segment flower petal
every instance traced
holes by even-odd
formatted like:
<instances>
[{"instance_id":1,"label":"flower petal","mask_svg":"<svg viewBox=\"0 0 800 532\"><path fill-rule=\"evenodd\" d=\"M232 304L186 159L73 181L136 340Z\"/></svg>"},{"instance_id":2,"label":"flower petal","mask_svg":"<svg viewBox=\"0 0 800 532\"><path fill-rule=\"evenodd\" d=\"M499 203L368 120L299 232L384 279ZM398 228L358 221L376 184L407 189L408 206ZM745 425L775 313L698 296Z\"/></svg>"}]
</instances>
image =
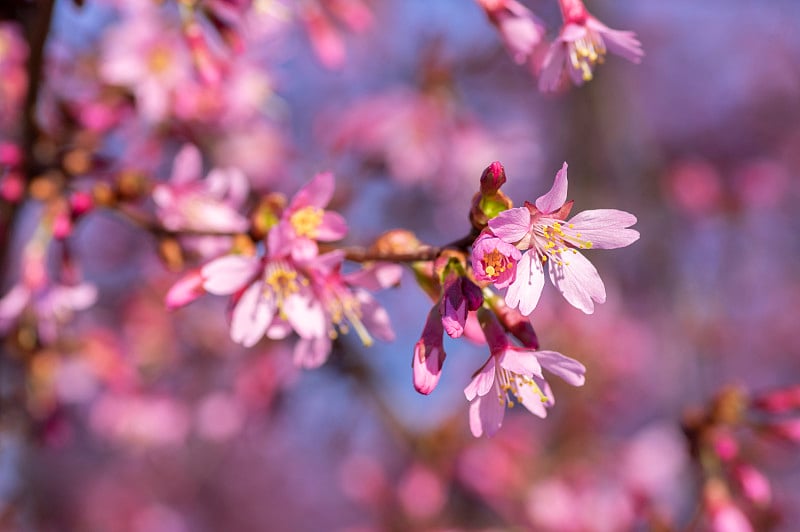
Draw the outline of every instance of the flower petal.
<instances>
[{"instance_id":1,"label":"flower petal","mask_svg":"<svg viewBox=\"0 0 800 532\"><path fill-rule=\"evenodd\" d=\"M507 243L513 244L524 238L531 228L531 213L527 208L523 207L507 209L488 221L488 224L494 235Z\"/></svg>"},{"instance_id":2,"label":"flower petal","mask_svg":"<svg viewBox=\"0 0 800 532\"><path fill-rule=\"evenodd\" d=\"M260 259L253 257L248 257L240 255L228 255L211 261L201 268L201 274L204 280L203 288L210 293L218 295L227 295L235 293L251 281L260 268Z\"/></svg>"},{"instance_id":3,"label":"flower petal","mask_svg":"<svg viewBox=\"0 0 800 532\"><path fill-rule=\"evenodd\" d=\"M275 303L270 299L263 297L263 283L259 281L253 284L244 292L235 305L232 315L230 335L233 341L247 347L252 347L259 341L266 331L275 313Z\"/></svg>"},{"instance_id":4,"label":"flower petal","mask_svg":"<svg viewBox=\"0 0 800 532\"><path fill-rule=\"evenodd\" d=\"M310 206L321 208L325 207L330 201L333 195L334 189L334 175L330 172L323 172L317 174L312 180L298 191L289 205L288 210L290 212L303 207Z\"/></svg>"},{"instance_id":5,"label":"flower petal","mask_svg":"<svg viewBox=\"0 0 800 532\"><path fill-rule=\"evenodd\" d=\"M534 354L534 352L529 350L515 348L510 345L500 356L498 361L501 367L516 374L526 376L542 376L542 371L541 366L537 358L538 353Z\"/></svg>"},{"instance_id":6,"label":"flower petal","mask_svg":"<svg viewBox=\"0 0 800 532\"><path fill-rule=\"evenodd\" d=\"M185 144L177 154L174 161L170 180L172 184L179 185L187 184L200 178L202 171L202 157L198 148L192 144Z\"/></svg>"},{"instance_id":7,"label":"flower petal","mask_svg":"<svg viewBox=\"0 0 800 532\"><path fill-rule=\"evenodd\" d=\"M585 374L586 370L585 366L576 360L554 351L539 351L535 353L541 365L550 372L561 378L568 383L574 386L582 386L585 382Z\"/></svg>"},{"instance_id":8,"label":"flower petal","mask_svg":"<svg viewBox=\"0 0 800 532\"><path fill-rule=\"evenodd\" d=\"M361 319L370 334L382 341L391 342L395 340L395 334L393 330L388 312L367 292L363 290L355 290L354 294L359 303L361 312Z\"/></svg>"},{"instance_id":9,"label":"flower petal","mask_svg":"<svg viewBox=\"0 0 800 532\"><path fill-rule=\"evenodd\" d=\"M509 286L505 297L505 301L508 306L512 308L518 308L521 314L525 316L529 315L536 307L540 298L544 283L544 274L542 264L535 252L529 250L521 259L517 265L516 278Z\"/></svg>"},{"instance_id":10,"label":"flower petal","mask_svg":"<svg viewBox=\"0 0 800 532\"><path fill-rule=\"evenodd\" d=\"M567 172L568 164L564 162L562 168L556 174L553 185L548 193L538 198L535 203L536 208L543 214L547 214L555 212L563 206L566 201L568 185Z\"/></svg>"},{"instance_id":11,"label":"flower petal","mask_svg":"<svg viewBox=\"0 0 800 532\"><path fill-rule=\"evenodd\" d=\"M293 352L293 358L296 365L308 369L313 369L319 367L326 361L331 350L331 340L326 336L310 338L300 338L295 345Z\"/></svg>"},{"instance_id":12,"label":"flower petal","mask_svg":"<svg viewBox=\"0 0 800 532\"><path fill-rule=\"evenodd\" d=\"M346 221L340 214L326 210L323 215L322 220L316 231L316 239L322 241L334 241L342 239L346 236L348 229Z\"/></svg>"},{"instance_id":13,"label":"flower petal","mask_svg":"<svg viewBox=\"0 0 800 532\"><path fill-rule=\"evenodd\" d=\"M495 379L495 360L492 355L487 362L473 378L469 385L465 388L464 392L467 399L470 401L477 396L482 396L487 394L492 387Z\"/></svg>"},{"instance_id":14,"label":"flower petal","mask_svg":"<svg viewBox=\"0 0 800 532\"><path fill-rule=\"evenodd\" d=\"M606 296L604 285L596 269L583 255L575 250L570 250L549 259L549 276L553 284L570 304L588 314L594 313L594 301L601 303L605 302Z\"/></svg>"},{"instance_id":15,"label":"flower petal","mask_svg":"<svg viewBox=\"0 0 800 532\"><path fill-rule=\"evenodd\" d=\"M505 409L505 403L498 397L496 393L492 393L485 396L476 398L470 405L470 428L472 433L475 437L479 437L484 434L490 437L494 435L502 425ZM500 393L498 389L495 386L495 392Z\"/></svg>"},{"instance_id":16,"label":"flower petal","mask_svg":"<svg viewBox=\"0 0 800 532\"><path fill-rule=\"evenodd\" d=\"M327 336L327 322L324 311L320 302L316 299L301 293L297 293L289 296L283 301L282 309L286 319L301 338L311 338Z\"/></svg>"},{"instance_id":17,"label":"flower petal","mask_svg":"<svg viewBox=\"0 0 800 532\"><path fill-rule=\"evenodd\" d=\"M562 229L570 242L591 242L591 248L606 249L614 249L628 246L640 238L638 231L627 228L637 222L636 217L632 214L624 211L612 209L585 210L573 217Z\"/></svg>"}]
</instances>

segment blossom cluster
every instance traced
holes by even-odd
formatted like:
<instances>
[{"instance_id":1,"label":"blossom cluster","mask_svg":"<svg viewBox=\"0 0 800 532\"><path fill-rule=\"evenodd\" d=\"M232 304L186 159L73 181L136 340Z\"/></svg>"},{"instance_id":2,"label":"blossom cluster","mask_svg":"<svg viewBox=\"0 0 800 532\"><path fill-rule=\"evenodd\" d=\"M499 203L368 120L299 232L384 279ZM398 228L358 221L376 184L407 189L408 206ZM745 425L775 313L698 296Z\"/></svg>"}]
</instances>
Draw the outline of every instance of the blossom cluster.
<instances>
[{"instance_id":1,"label":"blossom cluster","mask_svg":"<svg viewBox=\"0 0 800 532\"><path fill-rule=\"evenodd\" d=\"M592 248L609 249L627 246L639 239L639 232L629 228L637 219L630 213L610 209L585 211L566 221L573 203L567 200L567 164L557 173L552 188L532 204L526 202L525 207L515 208L500 190L507 178L500 162L494 162L484 172L472 215L475 225L484 228L472 244L468 269L456 260L449 260L441 273L441 296L430 312L421 338L415 347L413 362L415 388L422 393L429 394L439 381L445 356L442 340L444 331L453 339L468 334L489 347L490 356L463 391L470 404L470 427L474 436L492 435L500 428L506 408L518 403L542 419L556 400L543 374L543 368L574 386L584 385L586 368L578 361L554 351L541 350L529 317L537 305L544 283L544 267L548 268L551 281L570 304L587 313L593 313L594 302L605 302L605 288L596 270L580 252ZM470 335L470 318L478 320ZM506 291L502 299L493 289ZM514 346L508 335L521 343Z\"/></svg>"}]
</instances>

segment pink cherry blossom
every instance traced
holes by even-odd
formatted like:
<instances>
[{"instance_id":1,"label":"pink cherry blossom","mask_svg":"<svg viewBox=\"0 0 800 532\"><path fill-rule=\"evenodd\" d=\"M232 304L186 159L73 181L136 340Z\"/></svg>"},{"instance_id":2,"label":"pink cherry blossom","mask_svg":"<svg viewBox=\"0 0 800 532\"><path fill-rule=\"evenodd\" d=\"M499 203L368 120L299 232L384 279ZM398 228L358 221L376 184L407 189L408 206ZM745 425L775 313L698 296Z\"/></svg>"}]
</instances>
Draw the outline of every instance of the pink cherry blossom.
<instances>
[{"instance_id":1,"label":"pink cherry blossom","mask_svg":"<svg viewBox=\"0 0 800 532\"><path fill-rule=\"evenodd\" d=\"M477 281L489 281L499 288L505 288L515 280L517 264L522 256L520 252L514 245L499 238L490 232L484 230L473 243L472 264L475 277Z\"/></svg>"},{"instance_id":2,"label":"pink cherry blossom","mask_svg":"<svg viewBox=\"0 0 800 532\"><path fill-rule=\"evenodd\" d=\"M639 232L628 228L636 222L636 217L628 212L610 209L584 211L565 221L573 202L567 202L567 163L557 174L550 191L536 200L535 205L510 209L489 221L489 228L496 237L526 252L517 263L515 279L508 285L505 300L510 307L519 309L523 315L529 315L537 305L544 283L544 268L548 267L550 280L570 304L588 314L594 311L594 302L603 303L606 296L604 284L595 268L579 251L593 248L613 249L627 246L639 239Z\"/></svg>"},{"instance_id":3,"label":"pink cherry blossom","mask_svg":"<svg viewBox=\"0 0 800 532\"><path fill-rule=\"evenodd\" d=\"M582 386L585 381L585 367L577 361L554 351L537 351L511 345L501 325L490 311L481 308L478 314L491 354L487 361L464 390L465 396L470 403L469 416L471 433L476 437L486 434L491 437L501 427L506 406L513 407L515 400L538 417L546 417L548 408L554 405L555 399L549 386L542 373L542 367L574 386Z\"/></svg>"},{"instance_id":4,"label":"pink cherry blossom","mask_svg":"<svg viewBox=\"0 0 800 532\"><path fill-rule=\"evenodd\" d=\"M543 59L540 69L539 89L543 91L554 91L562 86L564 77L568 76L574 84L579 86L593 78L593 69L603 62L608 51L621 56L637 64L644 54L640 43L633 32L616 30L609 28L589 13L581 0L559 0L564 24L557 39L552 43L549 50Z\"/></svg>"},{"instance_id":5,"label":"pink cherry blossom","mask_svg":"<svg viewBox=\"0 0 800 532\"><path fill-rule=\"evenodd\" d=\"M137 109L144 118L151 122L163 120L170 113L170 104L176 90L192 80L191 58L181 37L175 29L166 24L157 7L151 5L133 11L118 25L108 31L103 42L100 75L108 83L130 88L136 98Z\"/></svg>"},{"instance_id":6,"label":"pink cherry blossom","mask_svg":"<svg viewBox=\"0 0 800 532\"><path fill-rule=\"evenodd\" d=\"M205 179L200 179L202 174L202 157L199 150L193 145L186 144L176 156L169 182L157 185L153 192L153 199L156 204L158 216L165 228L174 231L191 231L215 233L229 233L246 231L249 225L247 218L239 213L247 197L249 187L247 179L241 171L235 168L213 169Z\"/></svg>"},{"instance_id":7,"label":"pink cherry blossom","mask_svg":"<svg viewBox=\"0 0 800 532\"><path fill-rule=\"evenodd\" d=\"M347 226L343 217L337 213L323 209L332 199L334 188L334 178L332 173L326 172L318 174L307 184L299 190L283 213L280 222L270 233L268 241L272 255L287 254L300 261L312 259L318 254L316 241L334 241L343 238L347 232Z\"/></svg>"}]
</instances>

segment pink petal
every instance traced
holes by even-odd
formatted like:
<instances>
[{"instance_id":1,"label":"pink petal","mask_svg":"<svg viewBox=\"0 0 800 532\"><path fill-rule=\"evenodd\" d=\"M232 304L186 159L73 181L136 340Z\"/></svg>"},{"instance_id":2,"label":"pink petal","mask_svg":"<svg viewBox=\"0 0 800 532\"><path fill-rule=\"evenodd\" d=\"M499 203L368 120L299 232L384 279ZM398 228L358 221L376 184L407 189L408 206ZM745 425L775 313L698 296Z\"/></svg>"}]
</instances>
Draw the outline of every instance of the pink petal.
<instances>
[{"instance_id":1,"label":"pink petal","mask_svg":"<svg viewBox=\"0 0 800 532\"><path fill-rule=\"evenodd\" d=\"M516 278L509 286L505 297L505 301L508 306L512 308L518 308L520 313L525 316L529 315L536 307L540 298L544 283L544 274L542 264L535 252L531 251L525 254L517 265Z\"/></svg>"},{"instance_id":2,"label":"pink petal","mask_svg":"<svg viewBox=\"0 0 800 532\"><path fill-rule=\"evenodd\" d=\"M192 144L185 144L177 154L174 161L170 181L175 185L183 185L199 179L202 173L202 157L200 152L197 147Z\"/></svg>"},{"instance_id":3,"label":"pink petal","mask_svg":"<svg viewBox=\"0 0 800 532\"><path fill-rule=\"evenodd\" d=\"M16 320L27 304L30 298L30 291L21 284L16 284L0 301L0 331L4 331L8 329L11 324Z\"/></svg>"},{"instance_id":4,"label":"pink petal","mask_svg":"<svg viewBox=\"0 0 800 532\"><path fill-rule=\"evenodd\" d=\"M542 370L536 355L531 350L516 349L510 346L500 356L498 361L500 366L518 375L529 376L536 375L542 377Z\"/></svg>"},{"instance_id":5,"label":"pink petal","mask_svg":"<svg viewBox=\"0 0 800 532\"><path fill-rule=\"evenodd\" d=\"M556 174L553 185L548 193L538 198L535 203L536 208L543 214L547 214L552 213L560 209L566 201L567 197L567 191L568 185L567 172L568 164L564 162L562 168Z\"/></svg>"},{"instance_id":6,"label":"pink petal","mask_svg":"<svg viewBox=\"0 0 800 532\"><path fill-rule=\"evenodd\" d=\"M289 296L283 302L282 309L286 317L286 319L301 338L311 338L323 336L327 336L327 321L322 306L319 301L305 294L298 293Z\"/></svg>"},{"instance_id":7,"label":"pink petal","mask_svg":"<svg viewBox=\"0 0 800 532\"><path fill-rule=\"evenodd\" d=\"M533 414L541 418L546 418L547 414L547 403L543 403L539 394L534 390L533 386L522 383L518 379L517 395L524 407Z\"/></svg>"},{"instance_id":8,"label":"pink petal","mask_svg":"<svg viewBox=\"0 0 800 532\"><path fill-rule=\"evenodd\" d=\"M204 279L203 288L210 293L218 295L227 295L235 293L251 281L261 268L261 262L258 258L239 255L228 255L211 261L201 268L201 273Z\"/></svg>"},{"instance_id":9,"label":"pink petal","mask_svg":"<svg viewBox=\"0 0 800 532\"><path fill-rule=\"evenodd\" d=\"M502 212L495 217L489 220L488 224L495 236L508 243L513 244L521 240L527 235L531 228L531 215L529 210L523 206L519 208L513 208Z\"/></svg>"},{"instance_id":10,"label":"pink petal","mask_svg":"<svg viewBox=\"0 0 800 532\"><path fill-rule=\"evenodd\" d=\"M609 51L626 59L634 63L639 63L644 54L641 44L633 31L623 31L611 29L601 22L593 17L589 17L586 22L587 27L601 35L604 43Z\"/></svg>"},{"instance_id":11,"label":"pink petal","mask_svg":"<svg viewBox=\"0 0 800 532\"><path fill-rule=\"evenodd\" d=\"M322 220L316 231L316 239L320 241L334 241L342 239L346 236L348 229L345 219L337 213L329 211L326 211L323 215Z\"/></svg>"},{"instance_id":12,"label":"pink petal","mask_svg":"<svg viewBox=\"0 0 800 532\"><path fill-rule=\"evenodd\" d=\"M593 313L594 307L593 301L604 303L606 296L604 285L598 273L592 264L581 254L572 249L574 253L569 251L549 260L549 273L551 281L570 304L588 314ZM561 264L556 264L557 259Z\"/></svg>"},{"instance_id":13,"label":"pink petal","mask_svg":"<svg viewBox=\"0 0 800 532\"><path fill-rule=\"evenodd\" d=\"M495 377L495 358L492 356L473 378L469 385L465 388L464 392L467 399L470 401L477 396L482 396L487 394L492 387Z\"/></svg>"},{"instance_id":14,"label":"pink petal","mask_svg":"<svg viewBox=\"0 0 800 532\"><path fill-rule=\"evenodd\" d=\"M398 285L402 277L403 269L399 264L385 263L376 263L373 265L343 276L343 278L348 285L361 287L371 291L376 291L386 288Z\"/></svg>"},{"instance_id":15,"label":"pink petal","mask_svg":"<svg viewBox=\"0 0 800 532\"><path fill-rule=\"evenodd\" d=\"M591 248L604 249L614 249L628 246L640 238L638 231L626 228L638 222L636 217L628 212L611 209L599 209L581 212L571 219L563 230L570 237L574 237L579 241L587 241L591 243ZM581 237L576 237L578 233Z\"/></svg>"},{"instance_id":16,"label":"pink petal","mask_svg":"<svg viewBox=\"0 0 800 532\"><path fill-rule=\"evenodd\" d=\"M498 397L496 393L492 393L481 397L476 398L470 405L469 418L470 416L470 428L472 433L475 437L479 437L484 434L490 437L494 435L502 425L505 409L505 403ZM498 393L497 388L494 389Z\"/></svg>"},{"instance_id":17,"label":"pink petal","mask_svg":"<svg viewBox=\"0 0 800 532\"><path fill-rule=\"evenodd\" d=\"M275 313L275 306L273 300L263 297L263 282L256 282L251 285L242 295L233 309L230 334L233 341L241 344L246 347L253 347L263 336Z\"/></svg>"},{"instance_id":18,"label":"pink petal","mask_svg":"<svg viewBox=\"0 0 800 532\"><path fill-rule=\"evenodd\" d=\"M582 386L585 382L585 376L586 368L578 361L554 351L539 351L535 353L541 365L550 372L564 380L566 382L574 386Z\"/></svg>"},{"instance_id":19,"label":"pink petal","mask_svg":"<svg viewBox=\"0 0 800 532\"><path fill-rule=\"evenodd\" d=\"M370 334L382 341L391 342L395 340L395 334L393 330L388 312L368 293L363 290L355 290L355 296L359 303L362 315L361 319Z\"/></svg>"},{"instance_id":20,"label":"pink petal","mask_svg":"<svg viewBox=\"0 0 800 532\"><path fill-rule=\"evenodd\" d=\"M552 92L556 91L560 88L562 81L562 74L566 57L566 46L560 41L555 41L550 47L542 62L540 69L538 87L541 92Z\"/></svg>"},{"instance_id":21,"label":"pink petal","mask_svg":"<svg viewBox=\"0 0 800 532\"><path fill-rule=\"evenodd\" d=\"M293 352L293 358L296 365L308 369L313 369L322 365L327 359L331 350L331 340L326 336L310 338L300 338L295 345Z\"/></svg>"},{"instance_id":22,"label":"pink petal","mask_svg":"<svg viewBox=\"0 0 800 532\"><path fill-rule=\"evenodd\" d=\"M297 263L308 263L318 256L319 250L316 241L308 238L298 237L291 242L291 258Z\"/></svg>"},{"instance_id":23,"label":"pink petal","mask_svg":"<svg viewBox=\"0 0 800 532\"><path fill-rule=\"evenodd\" d=\"M293 211L308 206L323 208L329 203L333 195L334 189L334 177L332 173L328 172L323 172L316 175L310 182L300 189L291 201L288 211Z\"/></svg>"}]
</instances>

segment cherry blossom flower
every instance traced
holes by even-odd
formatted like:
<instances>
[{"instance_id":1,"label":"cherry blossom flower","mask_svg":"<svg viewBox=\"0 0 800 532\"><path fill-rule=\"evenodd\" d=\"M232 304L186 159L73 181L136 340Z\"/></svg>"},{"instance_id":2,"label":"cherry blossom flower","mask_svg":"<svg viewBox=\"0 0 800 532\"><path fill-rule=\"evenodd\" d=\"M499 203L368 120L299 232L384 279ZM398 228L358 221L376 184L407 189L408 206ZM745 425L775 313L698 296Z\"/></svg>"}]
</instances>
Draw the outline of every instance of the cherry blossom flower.
<instances>
[{"instance_id":1,"label":"cherry blossom flower","mask_svg":"<svg viewBox=\"0 0 800 532\"><path fill-rule=\"evenodd\" d=\"M100 69L101 76L106 82L130 88L136 97L137 108L143 117L152 122L162 120L168 115L175 90L192 81L191 58L181 37L176 31L165 24L157 8L151 6L133 10L123 23L109 30L104 39Z\"/></svg>"},{"instance_id":2,"label":"cherry blossom flower","mask_svg":"<svg viewBox=\"0 0 800 532\"><path fill-rule=\"evenodd\" d=\"M541 21L526 7L515 0L476 0L485 11L489 19L498 30L509 52L517 64L523 64L530 58L536 48L542 41L545 29Z\"/></svg>"},{"instance_id":3,"label":"cherry blossom flower","mask_svg":"<svg viewBox=\"0 0 800 532\"><path fill-rule=\"evenodd\" d=\"M164 227L172 231L179 231L183 230L214 233L229 233L246 231L249 225L247 218L238 213L247 198L249 185L244 174L237 168L213 169L204 180L200 179L202 172L202 161L200 152L195 146L188 144L183 147L175 158L170 181L156 186L152 195L157 207L157 214Z\"/></svg>"},{"instance_id":4,"label":"cherry blossom flower","mask_svg":"<svg viewBox=\"0 0 800 532\"><path fill-rule=\"evenodd\" d=\"M346 221L337 213L323 209L329 202L333 194L334 186L333 174L325 172L316 175L309 183L299 190L283 213L280 221L276 228L271 232L269 245L275 249L287 250L296 260L306 261L316 256L318 251L316 241L334 241L343 238L347 232Z\"/></svg>"},{"instance_id":5,"label":"cherry blossom flower","mask_svg":"<svg viewBox=\"0 0 800 532\"><path fill-rule=\"evenodd\" d=\"M540 69L539 89L543 91L553 91L560 88L565 75L569 77L575 85L579 86L593 78L593 69L603 62L608 51L621 56L637 64L644 54L640 43L633 32L616 30L609 28L589 13L581 0L559 0L564 24L557 39L552 43L542 62Z\"/></svg>"},{"instance_id":6,"label":"cherry blossom flower","mask_svg":"<svg viewBox=\"0 0 800 532\"><path fill-rule=\"evenodd\" d=\"M490 281L498 288L506 288L515 278L517 264L521 258L522 254L514 245L504 241L488 231L483 231L473 244L472 261L473 269L476 280L481 281Z\"/></svg>"},{"instance_id":7,"label":"cherry blossom flower","mask_svg":"<svg viewBox=\"0 0 800 532\"><path fill-rule=\"evenodd\" d=\"M74 312L86 309L93 305L97 297L97 291L95 285L85 282L71 285L54 283L47 277L43 251L36 249L25 251L23 277L0 300L0 334L5 334L25 316L26 310L30 312L34 320L40 341L44 343L51 343L56 340L58 325L69 320Z\"/></svg>"},{"instance_id":8,"label":"cherry blossom flower","mask_svg":"<svg viewBox=\"0 0 800 532\"><path fill-rule=\"evenodd\" d=\"M523 315L529 315L537 305L544 283L544 266L548 266L550 280L570 304L588 314L594 311L594 302L605 302L605 287L594 266L578 251L594 248L613 249L627 246L639 239L639 232L628 228L636 222L636 216L623 211L606 209L584 211L565 222L573 203L567 200L567 163L562 168L557 174L551 190L536 200L534 205L527 203L525 207L508 209L489 221L489 228L496 237L525 251L516 266L516 275L509 285L504 299L510 307L519 309ZM499 287L507 285L504 277Z\"/></svg>"},{"instance_id":9,"label":"cherry blossom flower","mask_svg":"<svg viewBox=\"0 0 800 532\"><path fill-rule=\"evenodd\" d=\"M547 409L555 404L555 399L547 382L543 377L542 367L574 386L582 386L585 381L585 367L577 361L554 351L540 351L514 346L509 341L503 328L491 311L480 309L478 316L491 352L489 359L475 375L470 383L464 390L465 396L470 403L469 416L471 433L476 437L486 434L490 436L497 432L502 423L506 406L513 407L515 400L535 415L542 418L546 417Z\"/></svg>"},{"instance_id":10,"label":"cherry blossom flower","mask_svg":"<svg viewBox=\"0 0 800 532\"><path fill-rule=\"evenodd\" d=\"M219 295L232 295L232 305L230 335L233 341L252 348L264 335L275 340L286 337L292 329L302 338L317 338L327 333L323 307L310 289L310 281L289 257L251 257L240 255L227 255L211 261L202 267L203 287L208 293Z\"/></svg>"}]
</instances>

